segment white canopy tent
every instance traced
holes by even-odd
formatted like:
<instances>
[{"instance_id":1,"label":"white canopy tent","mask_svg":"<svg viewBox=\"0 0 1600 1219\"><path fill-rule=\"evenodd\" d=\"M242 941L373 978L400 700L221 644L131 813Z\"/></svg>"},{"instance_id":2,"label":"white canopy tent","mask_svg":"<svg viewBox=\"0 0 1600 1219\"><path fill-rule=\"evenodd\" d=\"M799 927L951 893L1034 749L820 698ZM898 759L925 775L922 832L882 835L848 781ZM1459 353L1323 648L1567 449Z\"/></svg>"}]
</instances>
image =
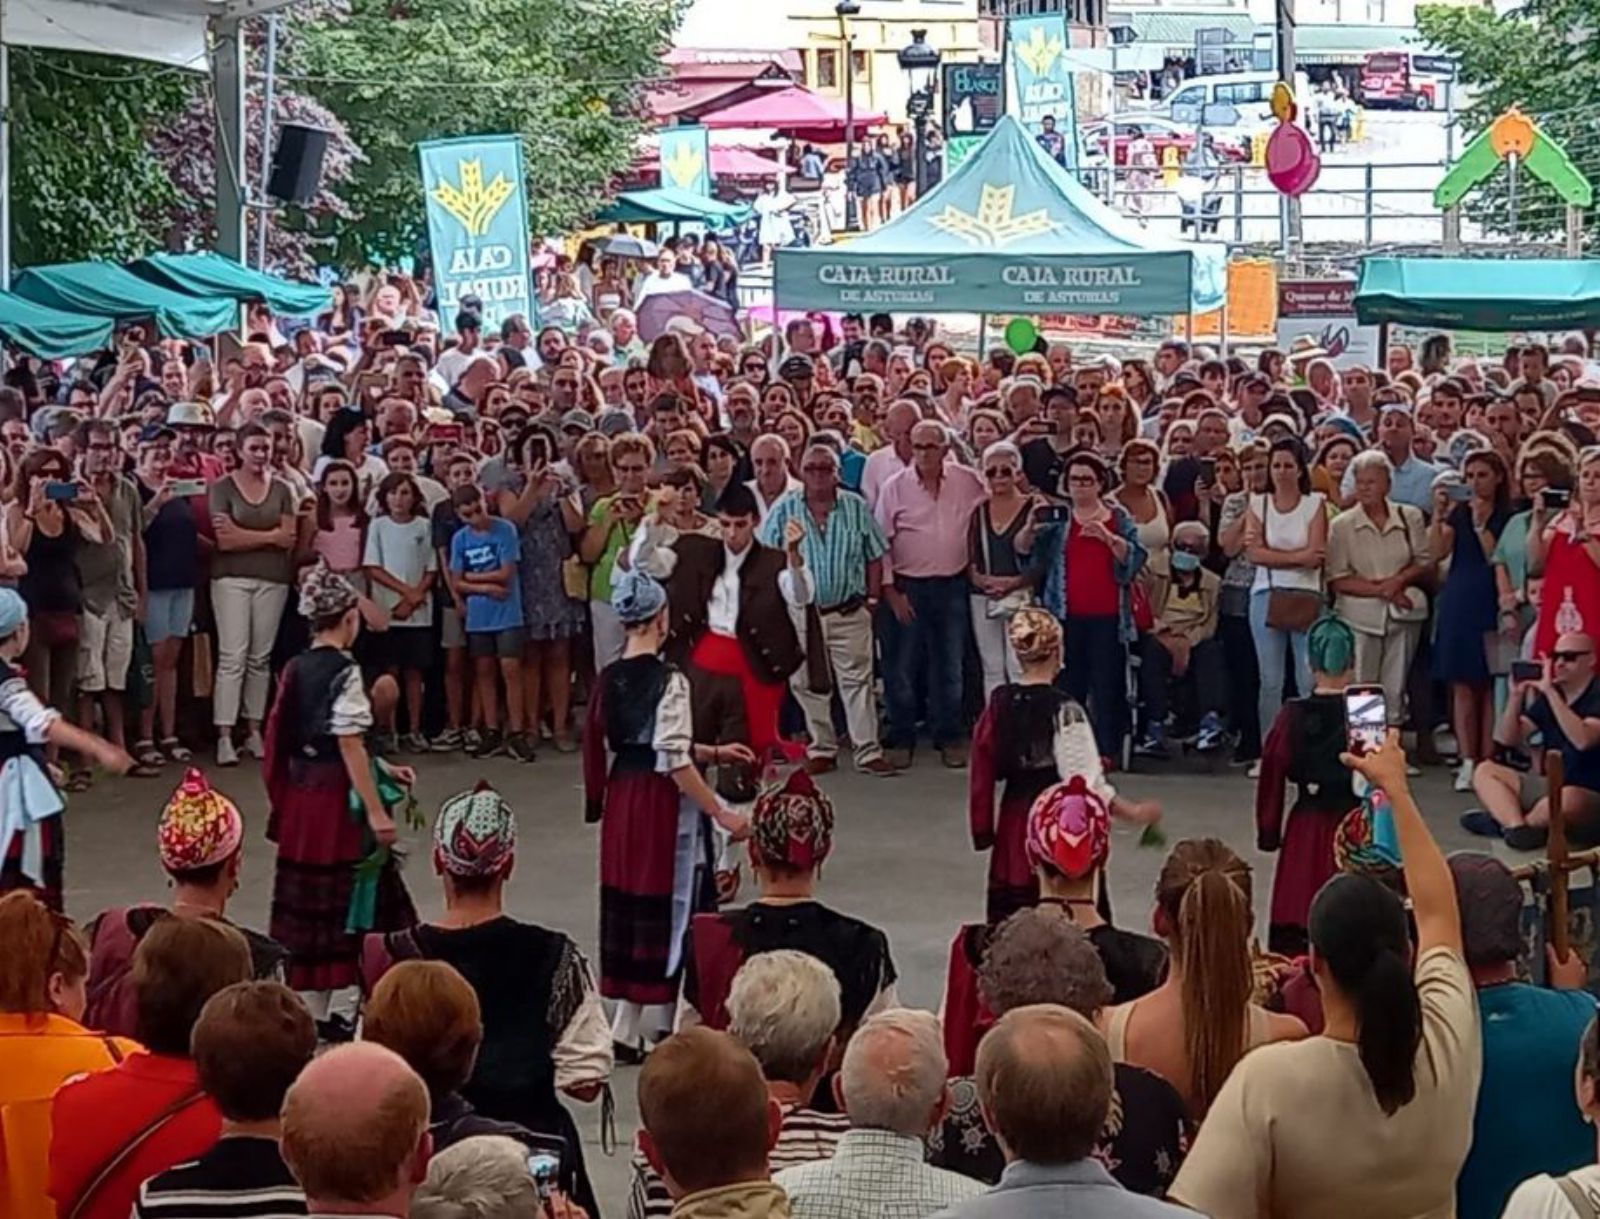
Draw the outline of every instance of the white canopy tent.
<instances>
[{"instance_id":1,"label":"white canopy tent","mask_svg":"<svg viewBox=\"0 0 1600 1219\"><path fill-rule=\"evenodd\" d=\"M104 54L139 59L213 75L217 117L217 252L242 259L246 190L244 156L245 77L242 21L289 6L292 0L0 0L0 289L9 288L11 277L9 143L10 110L9 47L22 46Z\"/></svg>"}]
</instances>

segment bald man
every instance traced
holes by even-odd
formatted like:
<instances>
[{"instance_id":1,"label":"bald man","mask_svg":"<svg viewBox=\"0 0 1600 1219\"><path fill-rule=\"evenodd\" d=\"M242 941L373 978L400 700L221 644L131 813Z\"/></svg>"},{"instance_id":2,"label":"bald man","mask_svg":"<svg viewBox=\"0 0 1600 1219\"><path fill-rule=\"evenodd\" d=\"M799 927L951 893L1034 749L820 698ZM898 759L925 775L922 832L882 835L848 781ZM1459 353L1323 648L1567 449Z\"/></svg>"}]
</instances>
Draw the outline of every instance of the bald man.
<instances>
[{"instance_id":1,"label":"bald man","mask_svg":"<svg viewBox=\"0 0 1600 1219\"><path fill-rule=\"evenodd\" d=\"M782 1124L782 1110L770 1097L759 1065L750 1051L728 1035L699 1026L667 1038L646 1059L638 1081L641 1150L665 1184L674 1202L673 1219L699 1219L703 1216L788 1215L784 1194L770 1179L768 1158Z\"/></svg>"},{"instance_id":2,"label":"bald man","mask_svg":"<svg viewBox=\"0 0 1600 1219\"><path fill-rule=\"evenodd\" d=\"M987 499L987 486L975 470L948 459L950 443L944 424L927 420L915 423L910 432L911 465L887 480L874 508L887 544L879 625L882 635L888 711L883 741L886 759L899 770L910 766L917 737L917 688L925 673L928 720L933 743L946 767L965 768L968 756L963 705L964 660L970 627L967 536L971 513Z\"/></svg>"},{"instance_id":3,"label":"bald man","mask_svg":"<svg viewBox=\"0 0 1600 1219\"><path fill-rule=\"evenodd\" d=\"M1113 1066L1106 1042L1087 1018L1063 1006L1040 1004L1012 1009L987 1033L978 1049L975 1080L983 1116L1005 1155L1006 1167L994 1190L943 1211L941 1219L1032 1219L1044 1216L1071 1215L1094 1219L1193 1219L1193 1212L1127 1191L1091 1156L1109 1111L1113 1093Z\"/></svg>"},{"instance_id":4,"label":"bald man","mask_svg":"<svg viewBox=\"0 0 1600 1219\"><path fill-rule=\"evenodd\" d=\"M877 428L885 443L868 456L862 476L861 491L869 506L874 508L885 484L895 475L909 466L912 456L910 437L912 429L921 417L918 406L902 398L889 406Z\"/></svg>"},{"instance_id":5,"label":"bald man","mask_svg":"<svg viewBox=\"0 0 1600 1219\"><path fill-rule=\"evenodd\" d=\"M402 1219L409 1213L412 1194L425 1177L432 1149L428 1126L430 1107L425 1083L397 1053L372 1043L360 1042L337 1047L311 1062L287 1091L282 1109L281 1152L305 1194L309 1213L380 1216Z\"/></svg>"},{"instance_id":6,"label":"bald man","mask_svg":"<svg viewBox=\"0 0 1600 1219\"><path fill-rule=\"evenodd\" d=\"M1589 635L1570 633L1559 636L1537 679L1516 681L1494 733L1497 744L1521 749L1536 731L1544 750L1559 749L1564 765L1562 812L1570 839L1585 847L1600 842L1600 684L1595 681L1595 643ZM1548 797L1533 799L1532 784L1524 785L1524 775L1499 761L1485 761L1475 768L1472 786L1483 807L1464 814L1460 823L1472 833L1501 837L1516 850L1542 850L1547 839L1550 813Z\"/></svg>"}]
</instances>

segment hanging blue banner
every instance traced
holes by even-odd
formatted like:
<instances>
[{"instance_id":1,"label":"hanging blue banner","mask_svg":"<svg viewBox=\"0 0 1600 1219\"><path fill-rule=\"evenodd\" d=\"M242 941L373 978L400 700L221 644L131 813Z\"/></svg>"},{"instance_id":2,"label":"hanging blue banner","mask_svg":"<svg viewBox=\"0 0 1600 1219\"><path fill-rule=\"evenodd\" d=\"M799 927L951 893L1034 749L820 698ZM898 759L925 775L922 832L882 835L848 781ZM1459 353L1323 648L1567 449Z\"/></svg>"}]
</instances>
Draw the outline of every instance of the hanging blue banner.
<instances>
[{"instance_id":1,"label":"hanging blue banner","mask_svg":"<svg viewBox=\"0 0 1600 1219\"><path fill-rule=\"evenodd\" d=\"M660 185L711 198L713 185L709 131L705 126L693 125L665 128L660 131Z\"/></svg>"},{"instance_id":2,"label":"hanging blue banner","mask_svg":"<svg viewBox=\"0 0 1600 1219\"><path fill-rule=\"evenodd\" d=\"M1041 143L1054 160L1075 172L1083 160L1078 129L1074 77L1067 52L1067 26L1064 14L1051 16L1007 19L1007 56L1011 85L1007 95L1008 109ZM1053 119L1054 133L1046 133L1046 118Z\"/></svg>"},{"instance_id":3,"label":"hanging blue banner","mask_svg":"<svg viewBox=\"0 0 1600 1219\"><path fill-rule=\"evenodd\" d=\"M534 319L530 279L530 244L521 138L513 134L427 142L418 145L441 321L448 328L463 296L475 295L482 300L485 327L495 327L513 313Z\"/></svg>"}]
</instances>

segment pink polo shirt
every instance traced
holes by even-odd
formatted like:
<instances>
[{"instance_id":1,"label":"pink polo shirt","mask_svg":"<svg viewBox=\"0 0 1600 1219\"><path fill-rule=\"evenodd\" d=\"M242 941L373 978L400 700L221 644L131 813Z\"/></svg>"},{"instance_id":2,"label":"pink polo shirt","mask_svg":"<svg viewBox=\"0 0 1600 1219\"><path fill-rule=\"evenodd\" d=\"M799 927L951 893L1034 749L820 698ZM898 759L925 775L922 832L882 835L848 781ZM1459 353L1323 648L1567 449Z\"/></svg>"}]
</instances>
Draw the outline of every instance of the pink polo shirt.
<instances>
[{"instance_id":1,"label":"pink polo shirt","mask_svg":"<svg viewBox=\"0 0 1600 1219\"><path fill-rule=\"evenodd\" d=\"M936 495L927 488L913 465L893 475L884 485L874 512L889 544L884 573L886 582L893 575L919 578L952 576L964 572L968 564L967 528L971 512L987 499L987 489L981 477L967 466L946 462Z\"/></svg>"}]
</instances>

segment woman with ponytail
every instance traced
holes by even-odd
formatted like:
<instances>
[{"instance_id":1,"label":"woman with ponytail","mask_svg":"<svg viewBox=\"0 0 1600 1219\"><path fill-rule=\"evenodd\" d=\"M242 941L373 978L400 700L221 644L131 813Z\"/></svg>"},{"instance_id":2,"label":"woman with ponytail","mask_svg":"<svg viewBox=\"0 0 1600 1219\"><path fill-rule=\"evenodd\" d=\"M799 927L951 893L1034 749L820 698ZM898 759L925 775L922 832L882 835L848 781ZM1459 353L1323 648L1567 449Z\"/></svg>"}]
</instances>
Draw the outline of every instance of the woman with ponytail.
<instances>
[{"instance_id":1,"label":"woman with ponytail","mask_svg":"<svg viewBox=\"0 0 1600 1219\"><path fill-rule=\"evenodd\" d=\"M1155 930L1169 943L1170 963L1166 981L1152 993L1109 1010L1104 1025L1112 1059L1144 1067L1169 1080L1185 1099L1194 1120L1200 1120L1245 1052L1268 1043L1304 1038L1308 1031L1298 1018L1269 1012L1251 1001L1254 982L1251 941L1253 926L1250 868L1227 845L1213 838L1178 842L1167 859L1156 885Z\"/></svg>"},{"instance_id":2,"label":"woman with ponytail","mask_svg":"<svg viewBox=\"0 0 1600 1219\"><path fill-rule=\"evenodd\" d=\"M1471 1143L1474 1107L1482 1071L1481 1037L1472 980L1464 959L1455 883L1408 789L1405 756L1392 729L1386 745L1374 753L1342 759L1390 798L1416 932L1414 960L1405 907L1393 890L1367 875L1338 875L1319 891L1309 915L1310 955L1326 1018L1323 1033L1291 1045L1264 1046L1239 1063L1212 1104L1191 1152L1170 1192L1173 1199L1216 1219L1294 1214L1297 1219L1404 1216L1414 1219L1449 1219L1456 1214L1456 1181Z\"/></svg>"},{"instance_id":3,"label":"woman with ponytail","mask_svg":"<svg viewBox=\"0 0 1600 1219\"><path fill-rule=\"evenodd\" d=\"M1313 683L1310 693L1283 705L1263 744L1260 777L1256 791L1257 849L1280 852L1273 883L1268 939L1269 951L1291 957L1302 955L1307 947L1307 917L1313 898L1336 870L1334 840L1341 821L1359 802L1352 789L1350 772L1340 760L1348 738L1343 694L1353 677L1355 636L1344 620L1325 614L1309 631L1308 646ZM1298 792L1285 822L1286 784L1294 783Z\"/></svg>"}]
</instances>

